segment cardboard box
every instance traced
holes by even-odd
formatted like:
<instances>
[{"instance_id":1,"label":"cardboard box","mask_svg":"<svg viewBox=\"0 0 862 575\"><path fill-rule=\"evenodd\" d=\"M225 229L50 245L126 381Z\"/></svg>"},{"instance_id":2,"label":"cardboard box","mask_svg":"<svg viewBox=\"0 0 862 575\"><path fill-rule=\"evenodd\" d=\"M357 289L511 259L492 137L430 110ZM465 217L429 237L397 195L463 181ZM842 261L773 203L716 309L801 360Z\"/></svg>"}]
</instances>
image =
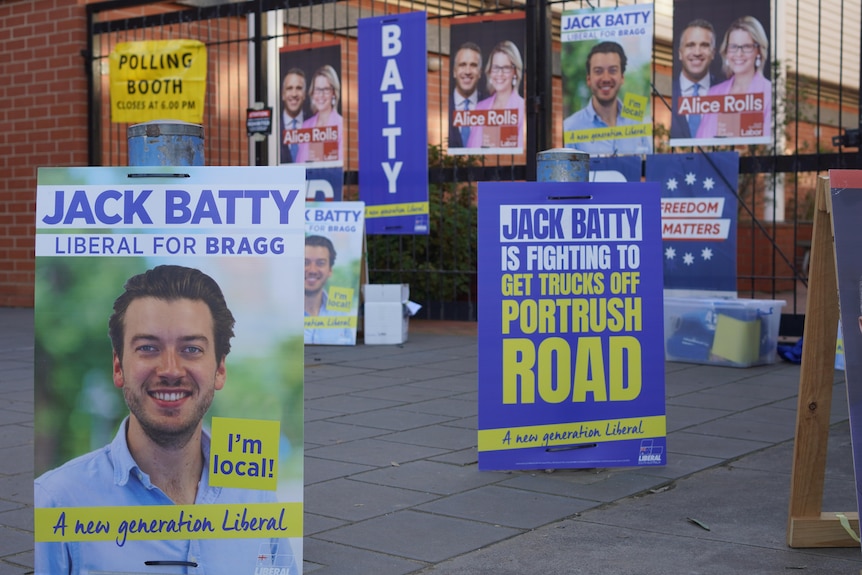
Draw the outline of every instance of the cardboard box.
<instances>
[{"instance_id":1,"label":"cardboard box","mask_svg":"<svg viewBox=\"0 0 862 575\"><path fill-rule=\"evenodd\" d=\"M409 284L364 284L363 288L364 302L364 341L366 345L398 344L406 342L408 337L409 315L407 304L409 297Z\"/></svg>"},{"instance_id":2,"label":"cardboard box","mask_svg":"<svg viewBox=\"0 0 862 575\"><path fill-rule=\"evenodd\" d=\"M775 363L777 359L777 346L781 313L785 302L780 300L685 298L674 297L664 297L665 358L672 361L742 367Z\"/></svg>"}]
</instances>

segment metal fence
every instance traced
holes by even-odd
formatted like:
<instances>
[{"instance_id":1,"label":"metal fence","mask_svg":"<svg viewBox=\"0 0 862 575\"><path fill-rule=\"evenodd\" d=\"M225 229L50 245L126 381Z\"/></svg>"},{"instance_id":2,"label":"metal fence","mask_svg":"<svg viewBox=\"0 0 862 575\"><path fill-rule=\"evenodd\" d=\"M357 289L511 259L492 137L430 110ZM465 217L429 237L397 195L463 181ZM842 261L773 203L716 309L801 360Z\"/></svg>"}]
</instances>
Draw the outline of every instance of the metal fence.
<instances>
[{"instance_id":1,"label":"metal fence","mask_svg":"<svg viewBox=\"0 0 862 575\"><path fill-rule=\"evenodd\" d=\"M346 129L344 198L358 198L357 20L406 10L427 12L428 28L428 96L431 226L430 236L369 236L366 265L372 283L406 282L411 284L411 298L423 304L424 318L476 320L476 184L481 181L535 180L537 151L562 146L562 102L560 72L560 15L564 9L618 4L598 1L490 0L377 2L288 0L154 2L146 0L111 0L87 4L88 26L90 165L111 166L127 164L126 124L111 123L108 70L109 54L119 42L184 38L200 40L207 46L208 70L204 112L205 154L208 165L268 165L277 163L276 138L256 143L246 135L246 109L259 100L277 109L279 83L274 74L279 48L335 41L341 44L343 84L342 113ZM766 297L786 300L781 333L801 335L807 279L805 270L815 177L831 168L862 168L859 149L860 0L780 1L773 33L784 40L784 58L772 64L783 127L774 147L740 146L738 289L741 297ZM450 25L457 18L507 13L524 14L527 31L526 78L527 136L524 154L507 156L447 156L446 147ZM674 45L670 37L672 0L657 0L653 69L654 134L657 153L680 153L667 147L667 131L662 119L668 117Z\"/></svg>"}]
</instances>

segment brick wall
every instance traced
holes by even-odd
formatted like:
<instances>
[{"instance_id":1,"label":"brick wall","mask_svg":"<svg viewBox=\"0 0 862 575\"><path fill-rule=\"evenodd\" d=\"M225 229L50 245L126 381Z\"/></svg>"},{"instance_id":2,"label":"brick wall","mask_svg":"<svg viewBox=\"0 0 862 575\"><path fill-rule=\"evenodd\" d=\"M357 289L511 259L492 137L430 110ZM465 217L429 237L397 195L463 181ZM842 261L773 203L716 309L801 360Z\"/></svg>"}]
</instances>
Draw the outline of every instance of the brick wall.
<instances>
[{"instance_id":1,"label":"brick wall","mask_svg":"<svg viewBox=\"0 0 862 575\"><path fill-rule=\"evenodd\" d=\"M87 89L82 50L86 48L86 8L76 0L7 0L0 3L0 52L3 56L0 66L0 100L3 104L0 114L4 128L0 141L0 225L0 306L32 306L34 277L35 194L37 168L41 166L87 166Z\"/></svg>"}]
</instances>

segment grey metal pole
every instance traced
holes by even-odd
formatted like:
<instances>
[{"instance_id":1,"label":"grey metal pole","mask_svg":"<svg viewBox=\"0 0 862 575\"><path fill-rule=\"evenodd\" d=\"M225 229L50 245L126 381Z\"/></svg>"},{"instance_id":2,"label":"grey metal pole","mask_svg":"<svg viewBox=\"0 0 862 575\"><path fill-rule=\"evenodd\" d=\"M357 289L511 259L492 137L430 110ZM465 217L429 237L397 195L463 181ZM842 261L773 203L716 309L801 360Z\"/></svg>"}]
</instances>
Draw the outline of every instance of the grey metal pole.
<instances>
[{"instance_id":1,"label":"grey metal pole","mask_svg":"<svg viewBox=\"0 0 862 575\"><path fill-rule=\"evenodd\" d=\"M158 120L130 126L127 130L129 166L204 166L203 127L197 124L170 120Z\"/></svg>"},{"instance_id":2,"label":"grey metal pole","mask_svg":"<svg viewBox=\"0 0 862 575\"><path fill-rule=\"evenodd\" d=\"M537 182L587 182L589 177L590 162L588 153L568 148L554 148L537 153Z\"/></svg>"}]
</instances>

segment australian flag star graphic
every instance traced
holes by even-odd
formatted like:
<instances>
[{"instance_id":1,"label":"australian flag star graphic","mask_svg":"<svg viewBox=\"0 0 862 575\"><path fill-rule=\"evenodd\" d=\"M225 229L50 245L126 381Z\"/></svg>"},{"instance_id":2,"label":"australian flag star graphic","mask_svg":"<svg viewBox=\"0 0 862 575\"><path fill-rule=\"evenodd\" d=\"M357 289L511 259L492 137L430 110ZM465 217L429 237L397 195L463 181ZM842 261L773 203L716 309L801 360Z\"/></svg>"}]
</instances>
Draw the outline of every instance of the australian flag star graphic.
<instances>
[{"instance_id":1,"label":"australian flag star graphic","mask_svg":"<svg viewBox=\"0 0 862 575\"><path fill-rule=\"evenodd\" d=\"M664 289L693 295L708 291L711 297L724 295L734 297L736 293L737 263L737 194L739 161L737 152L716 152L718 153L649 155L646 159L646 180L660 183L662 187L662 221L664 280Z\"/></svg>"}]
</instances>

